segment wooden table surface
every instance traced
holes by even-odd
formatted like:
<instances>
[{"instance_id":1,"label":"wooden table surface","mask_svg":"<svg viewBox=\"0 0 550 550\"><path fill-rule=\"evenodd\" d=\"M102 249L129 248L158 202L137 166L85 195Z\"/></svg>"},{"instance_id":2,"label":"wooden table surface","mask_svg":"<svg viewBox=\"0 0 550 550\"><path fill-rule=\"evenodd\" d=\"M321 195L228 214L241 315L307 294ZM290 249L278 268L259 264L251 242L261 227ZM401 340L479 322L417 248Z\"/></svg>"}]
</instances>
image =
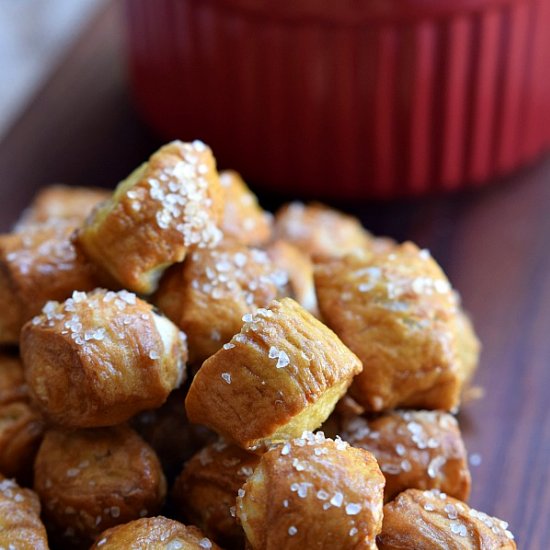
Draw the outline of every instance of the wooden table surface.
<instances>
[{"instance_id":1,"label":"wooden table surface","mask_svg":"<svg viewBox=\"0 0 550 550\"><path fill-rule=\"evenodd\" d=\"M386 204L370 204L347 209L360 216L367 227L378 233L410 239L431 250L461 294L466 308L471 314L484 347L476 382L485 389L485 398L465 405L459 418L470 453L480 453L481 465L472 468L473 482L471 505L508 521L521 549L550 549L550 162L549 158L495 186L475 193ZM0 145L0 228L7 231L38 186L53 182L113 186L160 143L143 126L131 107L125 81L120 15L112 5L93 22ZM263 197L272 207L285 197Z\"/></svg>"}]
</instances>

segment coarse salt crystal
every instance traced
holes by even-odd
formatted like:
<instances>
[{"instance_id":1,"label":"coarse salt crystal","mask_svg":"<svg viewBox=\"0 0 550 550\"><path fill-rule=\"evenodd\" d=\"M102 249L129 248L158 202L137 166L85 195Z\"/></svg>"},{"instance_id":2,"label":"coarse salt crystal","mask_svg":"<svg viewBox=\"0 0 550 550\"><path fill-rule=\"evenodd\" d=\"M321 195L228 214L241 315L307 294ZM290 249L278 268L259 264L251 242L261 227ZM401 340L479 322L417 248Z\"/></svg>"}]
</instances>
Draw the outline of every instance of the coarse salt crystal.
<instances>
[{"instance_id":1,"label":"coarse salt crystal","mask_svg":"<svg viewBox=\"0 0 550 550\"><path fill-rule=\"evenodd\" d=\"M398 443L395 447L396 453L400 456L404 456L406 452L406 450L403 444Z\"/></svg>"},{"instance_id":2,"label":"coarse salt crystal","mask_svg":"<svg viewBox=\"0 0 550 550\"><path fill-rule=\"evenodd\" d=\"M290 364L290 360L288 356L285 351L280 351L279 354L278 360L276 366L276 368L283 368Z\"/></svg>"},{"instance_id":3,"label":"coarse salt crystal","mask_svg":"<svg viewBox=\"0 0 550 550\"><path fill-rule=\"evenodd\" d=\"M361 504L357 503L350 503L346 505L345 510L347 515L358 515L362 508Z\"/></svg>"},{"instance_id":4,"label":"coarse salt crystal","mask_svg":"<svg viewBox=\"0 0 550 550\"><path fill-rule=\"evenodd\" d=\"M469 462L471 466L475 467L480 466L482 462L482 458L480 454L478 453L473 453L469 455Z\"/></svg>"},{"instance_id":5,"label":"coarse salt crystal","mask_svg":"<svg viewBox=\"0 0 550 550\"><path fill-rule=\"evenodd\" d=\"M451 532L454 534L459 534L462 523L456 521L452 521L450 524Z\"/></svg>"},{"instance_id":6,"label":"coarse salt crystal","mask_svg":"<svg viewBox=\"0 0 550 550\"><path fill-rule=\"evenodd\" d=\"M429 477L433 479L437 476L440 472L441 467L445 464L446 458L442 456L437 456L431 460L428 466L427 472Z\"/></svg>"}]
</instances>

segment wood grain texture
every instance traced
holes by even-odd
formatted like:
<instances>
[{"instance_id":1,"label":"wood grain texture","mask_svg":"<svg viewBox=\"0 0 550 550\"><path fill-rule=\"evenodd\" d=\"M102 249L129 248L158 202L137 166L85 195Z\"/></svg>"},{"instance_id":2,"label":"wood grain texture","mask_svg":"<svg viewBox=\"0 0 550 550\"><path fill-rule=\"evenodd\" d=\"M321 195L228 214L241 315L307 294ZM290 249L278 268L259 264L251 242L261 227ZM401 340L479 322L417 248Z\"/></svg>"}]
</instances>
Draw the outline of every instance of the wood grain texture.
<instances>
[{"instance_id":1,"label":"wood grain texture","mask_svg":"<svg viewBox=\"0 0 550 550\"><path fill-rule=\"evenodd\" d=\"M471 505L509 521L521 549L547 549L550 539L550 243L550 162L548 158L537 166L483 191L438 198L384 204L338 205L360 216L366 225L377 233L412 239L430 250L446 270L472 316L484 347L477 383L485 388L486 398L466 405L459 416L468 448L482 457L482 465L472 468L473 482ZM85 185L113 186L158 145L159 141L148 133L132 110L126 90L121 49L120 16L112 4L91 26L0 145L0 228L7 231L39 185L56 181ZM285 197L260 196L267 205L274 207Z\"/></svg>"}]
</instances>

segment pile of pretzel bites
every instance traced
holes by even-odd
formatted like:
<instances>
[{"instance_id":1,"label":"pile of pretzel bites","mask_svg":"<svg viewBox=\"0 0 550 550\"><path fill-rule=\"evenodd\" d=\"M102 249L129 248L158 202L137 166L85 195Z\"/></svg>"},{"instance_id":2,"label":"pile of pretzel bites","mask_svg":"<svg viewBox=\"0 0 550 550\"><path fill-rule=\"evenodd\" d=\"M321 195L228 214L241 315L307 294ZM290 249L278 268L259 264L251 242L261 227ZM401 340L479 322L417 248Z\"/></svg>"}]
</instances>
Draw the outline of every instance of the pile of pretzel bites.
<instances>
[{"instance_id":1,"label":"pile of pretzel bites","mask_svg":"<svg viewBox=\"0 0 550 550\"><path fill-rule=\"evenodd\" d=\"M288 203L272 215L263 210L238 173L218 172L211 150L201 142L172 142L159 149L113 191L55 186L42 189L10 234L0 236L0 357L0 548L199 549L508 549L517 548L506 523L467 506L471 474L456 415L477 365L480 346L458 296L428 250L371 235L352 217L319 204Z\"/></svg>"}]
</instances>

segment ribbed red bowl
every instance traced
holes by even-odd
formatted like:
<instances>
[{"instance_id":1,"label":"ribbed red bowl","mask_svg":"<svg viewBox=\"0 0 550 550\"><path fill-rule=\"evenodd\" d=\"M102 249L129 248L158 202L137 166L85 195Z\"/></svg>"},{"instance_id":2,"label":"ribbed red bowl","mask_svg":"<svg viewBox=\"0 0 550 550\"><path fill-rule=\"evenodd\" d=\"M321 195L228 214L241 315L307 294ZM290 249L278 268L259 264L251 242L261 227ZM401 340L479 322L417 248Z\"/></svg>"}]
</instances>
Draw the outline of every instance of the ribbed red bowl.
<instances>
[{"instance_id":1,"label":"ribbed red bowl","mask_svg":"<svg viewBox=\"0 0 550 550\"><path fill-rule=\"evenodd\" d=\"M237 168L250 180L280 193L332 198L394 197L476 186L507 173L539 156L550 146L550 0L126 0L131 75L136 102L144 118L165 138L202 139L211 145L221 166Z\"/></svg>"}]
</instances>

